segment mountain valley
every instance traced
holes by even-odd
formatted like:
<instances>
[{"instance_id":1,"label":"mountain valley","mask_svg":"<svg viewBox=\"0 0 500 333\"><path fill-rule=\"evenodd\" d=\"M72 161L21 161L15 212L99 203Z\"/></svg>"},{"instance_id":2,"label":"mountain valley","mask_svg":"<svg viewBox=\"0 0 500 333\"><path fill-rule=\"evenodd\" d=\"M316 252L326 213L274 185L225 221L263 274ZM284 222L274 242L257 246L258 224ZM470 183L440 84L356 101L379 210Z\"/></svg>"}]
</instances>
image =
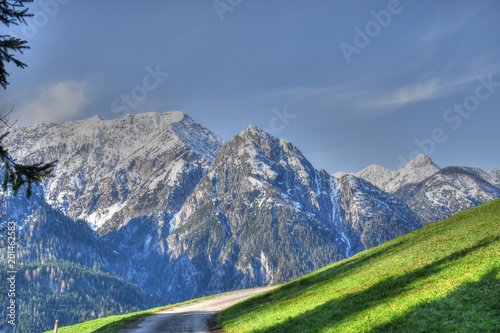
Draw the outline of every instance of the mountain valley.
<instances>
[{"instance_id":1,"label":"mountain valley","mask_svg":"<svg viewBox=\"0 0 500 333\"><path fill-rule=\"evenodd\" d=\"M75 122L54 123L12 128L4 143L20 161L29 162L58 160L55 176L37 188L31 200L4 192L4 212L0 222L16 221L21 239L17 245L17 271L19 287L19 332L49 329L56 317L65 325L106 315L157 306L230 290L286 282L463 210L500 197L500 171L455 166L440 168L427 156L421 154L397 172L373 165L355 174L331 175L326 170L317 170L291 142L274 137L255 126L248 126L227 142L180 112L133 114L117 120L107 120L97 117ZM5 250L0 248L0 266L6 271ZM9 332L9 326L3 325L0 332ZM76 310L67 314L72 305Z\"/></svg>"}]
</instances>

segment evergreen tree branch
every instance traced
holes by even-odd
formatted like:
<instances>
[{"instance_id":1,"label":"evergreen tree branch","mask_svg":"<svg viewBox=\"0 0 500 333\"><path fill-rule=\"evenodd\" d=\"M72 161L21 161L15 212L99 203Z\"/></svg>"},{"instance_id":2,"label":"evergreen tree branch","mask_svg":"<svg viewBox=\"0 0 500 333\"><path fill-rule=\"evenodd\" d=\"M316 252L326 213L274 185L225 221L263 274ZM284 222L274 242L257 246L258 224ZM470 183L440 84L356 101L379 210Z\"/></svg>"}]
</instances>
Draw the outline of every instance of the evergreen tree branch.
<instances>
[{"instance_id":1,"label":"evergreen tree branch","mask_svg":"<svg viewBox=\"0 0 500 333\"><path fill-rule=\"evenodd\" d=\"M27 41L19 38L8 35L0 35L0 85L5 89L8 84L9 84L7 79L10 75L6 69L5 64L12 62L16 67L23 68L28 67L25 63L15 57L15 55L11 52L23 54L23 51L29 48ZM27 24L26 18L34 15L28 13L28 8L24 8L28 2L30 3L34 0L0 0L0 22L8 27L11 25L19 25L20 23Z\"/></svg>"}]
</instances>

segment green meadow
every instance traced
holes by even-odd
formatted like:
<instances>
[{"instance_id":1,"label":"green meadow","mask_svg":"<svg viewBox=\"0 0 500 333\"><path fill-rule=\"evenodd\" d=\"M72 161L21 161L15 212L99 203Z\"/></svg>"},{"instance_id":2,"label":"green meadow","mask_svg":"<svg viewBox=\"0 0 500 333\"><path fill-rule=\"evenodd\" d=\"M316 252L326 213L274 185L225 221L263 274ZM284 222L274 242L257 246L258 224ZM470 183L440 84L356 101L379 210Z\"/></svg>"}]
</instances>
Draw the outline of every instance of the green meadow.
<instances>
[{"instance_id":1,"label":"green meadow","mask_svg":"<svg viewBox=\"0 0 500 333\"><path fill-rule=\"evenodd\" d=\"M464 212L373 248L296 280L276 290L241 303L221 313L217 322L227 332L263 332L403 332L500 332L500 199Z\"/></svg>"}]
</instances>

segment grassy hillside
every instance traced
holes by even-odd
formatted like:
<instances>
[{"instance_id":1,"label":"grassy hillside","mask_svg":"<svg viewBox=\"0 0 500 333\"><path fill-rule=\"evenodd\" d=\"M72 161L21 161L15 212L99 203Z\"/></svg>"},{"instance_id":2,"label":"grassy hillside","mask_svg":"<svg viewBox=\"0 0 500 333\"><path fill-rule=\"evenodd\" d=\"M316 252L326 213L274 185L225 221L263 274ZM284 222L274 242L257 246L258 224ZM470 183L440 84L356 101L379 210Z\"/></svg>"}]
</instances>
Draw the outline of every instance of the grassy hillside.
<instances>
[{"instance_id":1,"label":"grassy hillside","mask_svg":"<svg viewBox=\"0 0 500 333\"><path fill-rule=\"evenodd\" d=\"M468 332L500 332L500 199L464 212L391 241L303 277L278 289L235 306L223 312L217 320L226 332L287 332Z\"/></svg>"}]
</instances>

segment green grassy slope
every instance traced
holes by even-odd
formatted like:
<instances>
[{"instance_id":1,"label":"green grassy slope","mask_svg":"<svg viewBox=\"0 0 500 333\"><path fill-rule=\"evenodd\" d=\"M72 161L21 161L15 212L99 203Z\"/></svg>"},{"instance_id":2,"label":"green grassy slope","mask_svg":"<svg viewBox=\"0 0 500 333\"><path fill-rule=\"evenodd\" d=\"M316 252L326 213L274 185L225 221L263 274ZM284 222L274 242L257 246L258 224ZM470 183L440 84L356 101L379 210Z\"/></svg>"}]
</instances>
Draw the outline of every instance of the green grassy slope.
<instances>
[{"instance_id":1,"label":"green grassy slope","mask_svg":"<svg viewBox=\"0 0 500 333\"><path fill-rule=\"evenodd\" d=\"M468 332L500 332L500 199L464 212L383 244L296 280L274 291L244 302L225 311L219 316L218 323L228 332L288 332Z\"/></svg>"}]
</instances>

